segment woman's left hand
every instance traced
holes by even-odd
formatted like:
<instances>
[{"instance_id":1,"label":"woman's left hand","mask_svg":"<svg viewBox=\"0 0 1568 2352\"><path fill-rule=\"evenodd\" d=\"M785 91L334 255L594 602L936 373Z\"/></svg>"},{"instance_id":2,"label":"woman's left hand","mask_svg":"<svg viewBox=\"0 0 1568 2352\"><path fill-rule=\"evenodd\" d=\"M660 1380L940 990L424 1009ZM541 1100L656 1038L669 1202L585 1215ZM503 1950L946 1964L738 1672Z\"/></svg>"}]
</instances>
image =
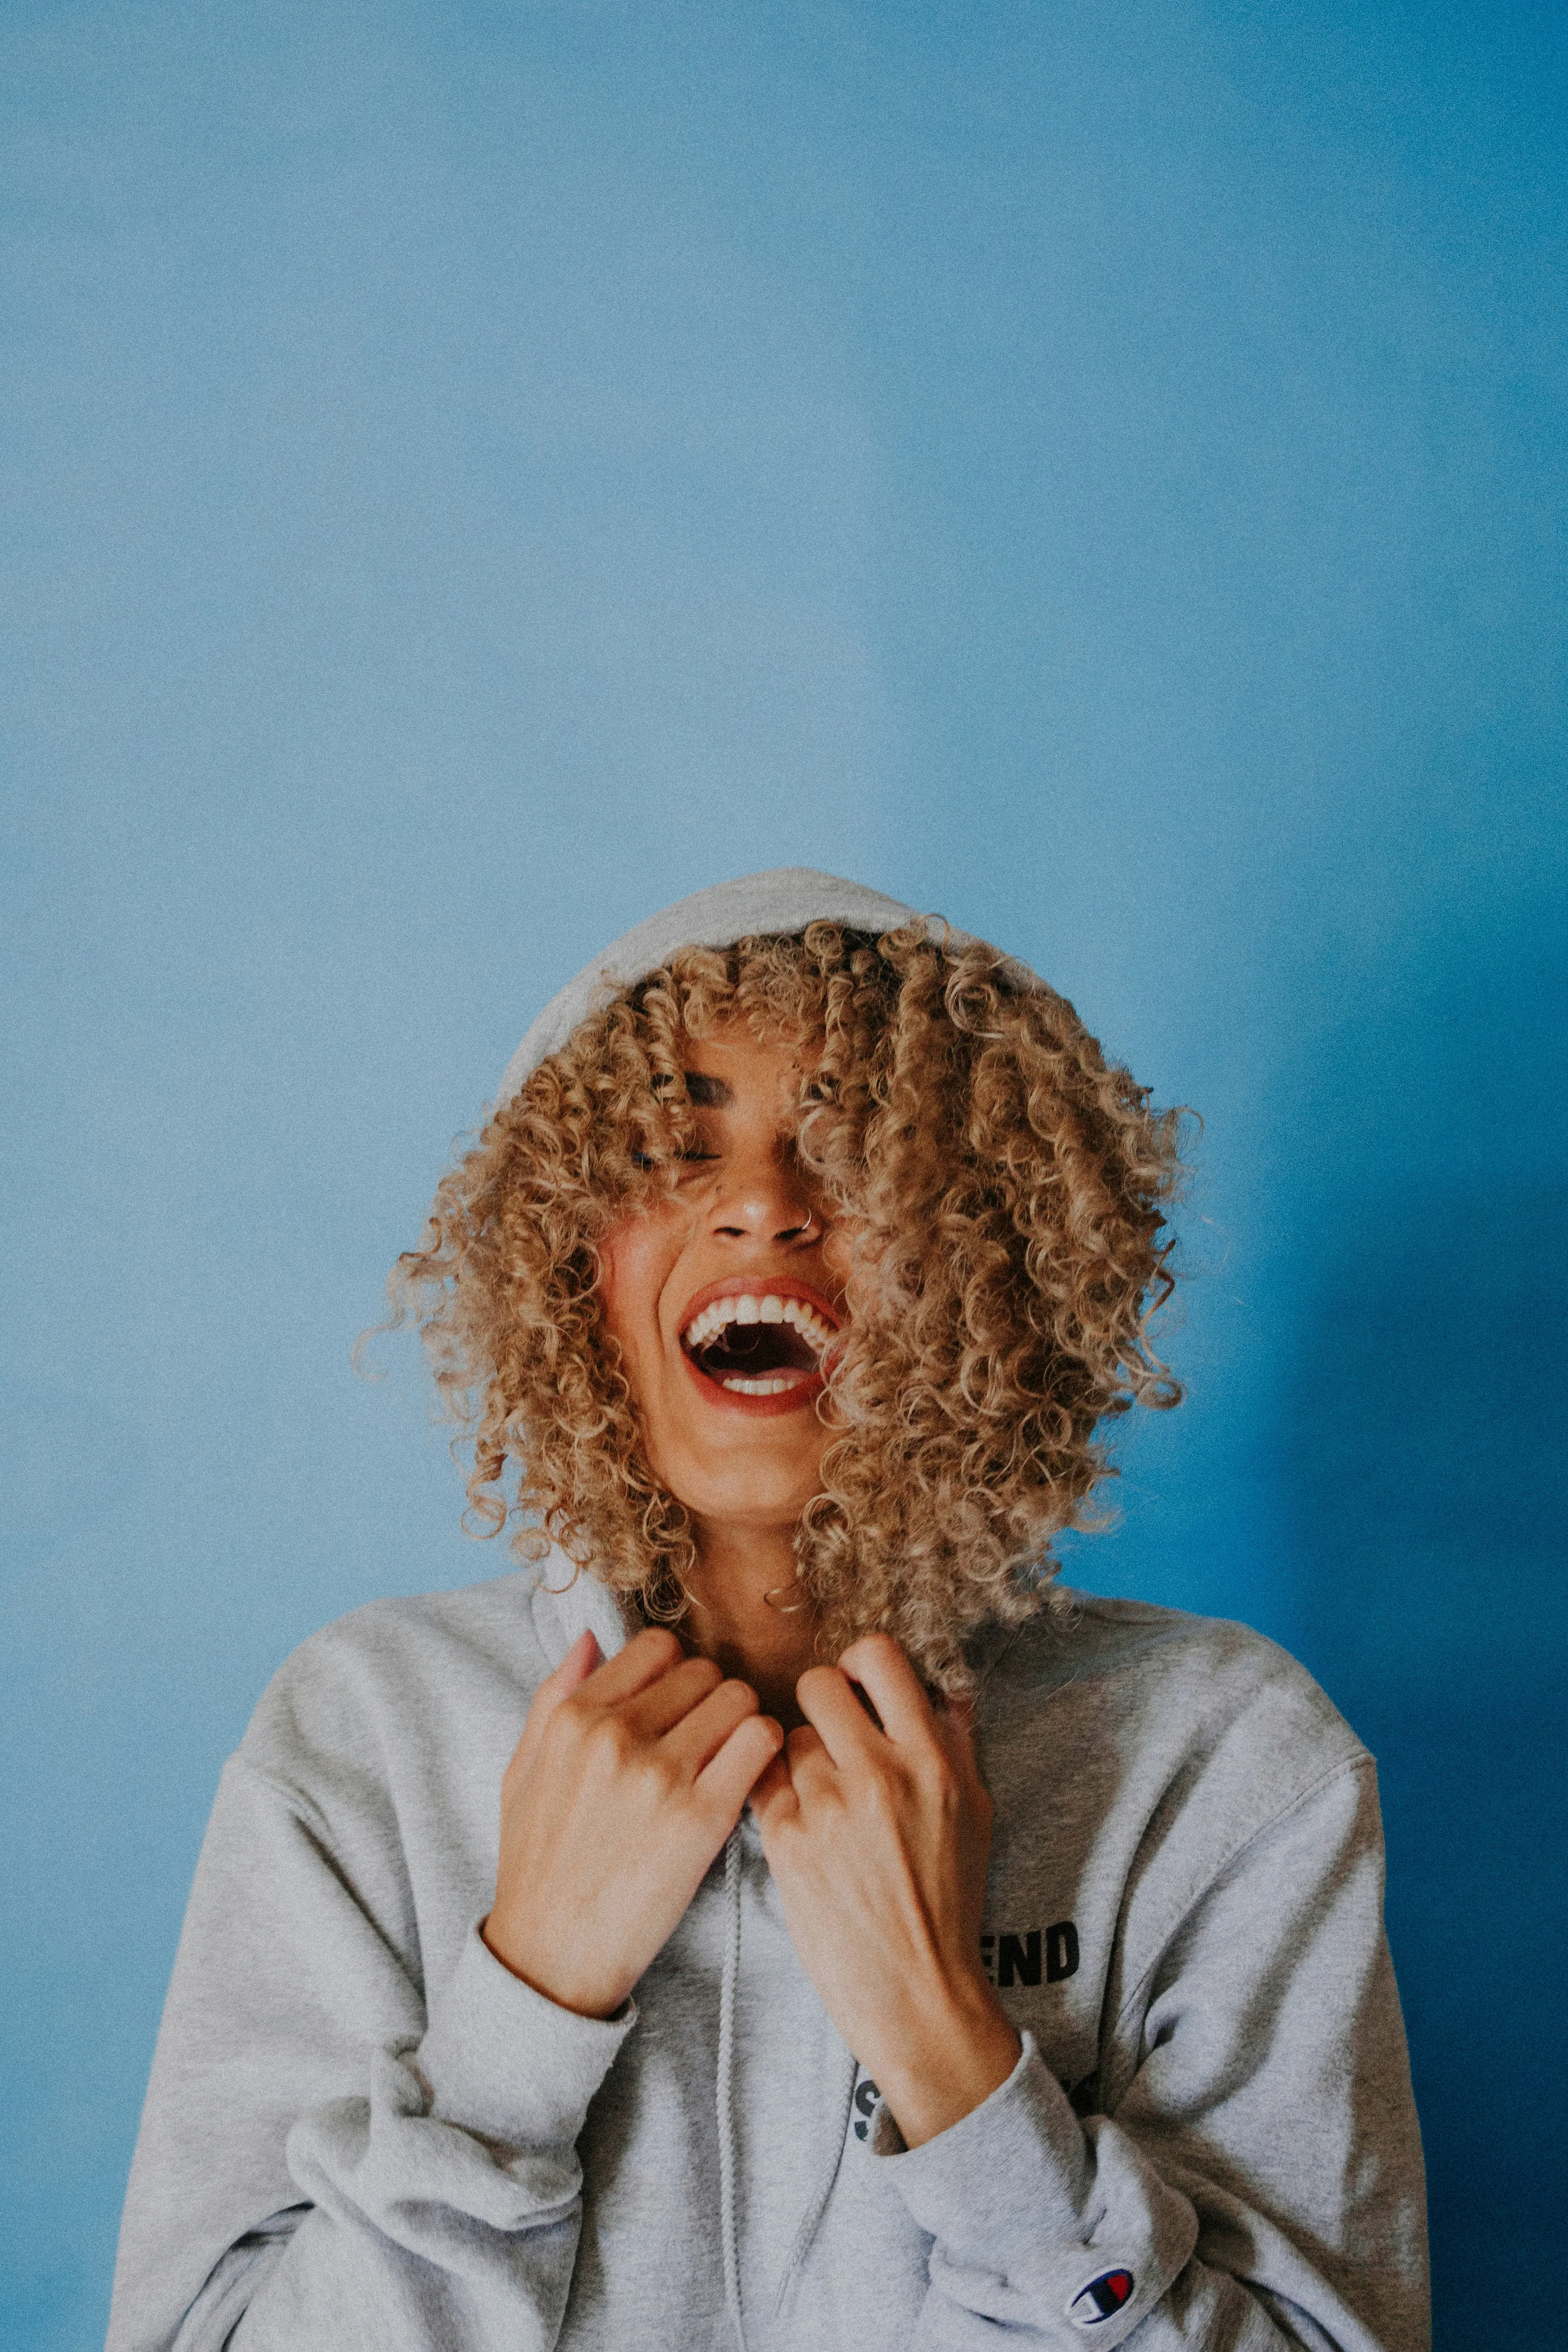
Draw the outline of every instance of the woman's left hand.
<instances>
[{"instance_id":1,"label":"woman's left hand","mask_svg":"<svg viewBox=\"0 0 1568 2352\"><path fill-rule=\"evenodd\" d=\"M800 1678L796 1695L808 1724L794 1732L751 1794L795 1950L841 2035L877 2084L909 2147L915 2147L967 2115L1012 2073L1022 2045L981 1969L979 1939L993 1805L977 1775L967 1715L934 1712L901 1647L889 1635L870 1635L852 1645L837 1667L814 1667ZM867 1712L853 1685L869 1697L882 1727Z\"/></svg>"}]
</instances>

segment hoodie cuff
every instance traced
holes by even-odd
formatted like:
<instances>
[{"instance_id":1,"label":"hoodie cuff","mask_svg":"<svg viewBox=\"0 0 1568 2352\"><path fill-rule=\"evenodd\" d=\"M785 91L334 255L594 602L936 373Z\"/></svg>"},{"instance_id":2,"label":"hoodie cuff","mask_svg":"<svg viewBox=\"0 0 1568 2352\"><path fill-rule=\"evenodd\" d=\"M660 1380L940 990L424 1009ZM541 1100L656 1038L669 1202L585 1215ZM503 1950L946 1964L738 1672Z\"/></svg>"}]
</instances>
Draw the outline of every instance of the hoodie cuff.
<instances>
[{"instance_id":1,"label":"hoodie cuff","mask_svg":"<svg viewBox=\"0 0 1568 2352\"><path fill-rule=\"evenodd\" d=\"M933 2295L915 2341L921 2347L969 2339L963 2321L942 2318L942 2307L994 2327L1026 2329L1037 2343L1067 2351L1089 2326L1105 2347L1118 2345L1152 2309L1191 2255L1198 2230L1191 2202L1161 2179L1132 2143L1101 2120L1082 2124L1026 2032L1020 2058L1009 2078L967 2116L912 2151L883 2107L869 2142L919 2227L933 2239L929 2265Z\"/></svg>"},{"instance_id":2,"label":"hoodie cuff","mask_svg":"<svg viewBox=\"0 0 1568 2352\"><path fill-rule=\"evenodd\" d=\"M607 2021L585 2017L560 2006L510 1972L486 1946L477 1923L468 1929L455 1971L430 2011L428 2028L412 2060L428 2090L432 2115L490 2142L528 2149L574 2145L584 2126L587 2108L637 2017L631 2000Z\"/></svg>"},{"instance_id":3,"label":"hoodie cuff","mask_svg":"<svg viewBox=\"0 0 1568 2352\"><path fill-rule=\"evenodd\" d=\"M878 2111L869 2143L920 2227L955 2252L970 2244L992 2246L1017 2227L1077 2238L1089 2171L1082 2129L1059 2084L1040 2059L1032 2035L1023 2032L1021 2054L1010 2076L969 2115L910 2151L885 2104Z\"/></svg>"}]
</instances>

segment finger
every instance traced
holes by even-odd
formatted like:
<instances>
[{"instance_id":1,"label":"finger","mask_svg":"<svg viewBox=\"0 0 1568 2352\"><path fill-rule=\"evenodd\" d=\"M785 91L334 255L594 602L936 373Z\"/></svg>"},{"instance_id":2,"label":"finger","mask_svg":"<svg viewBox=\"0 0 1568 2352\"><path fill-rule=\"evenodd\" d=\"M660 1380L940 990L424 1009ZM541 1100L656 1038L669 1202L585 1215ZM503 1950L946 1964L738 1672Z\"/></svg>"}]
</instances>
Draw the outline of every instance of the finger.
<instances>
[{"instance_id":1,"label":"finger","mask_svg":"<svg viewBox=\"0 0 1568 2352\"><path fill-rule=\"evenodd\" d=\"M664 1748L690 1780L696 1780L742 1721L759 1713L759 1697L751 1686L737 1680L726 1680L710 1689L700 1703L689 1708L665 1736Z\"/></svg>"},{"instance_id":2,"label":"finger","mask_svg":"<svg viewBox=\"0 0 1568 2352\"><path fill-rule=\"evenodd\" d=\"M841 1768L868 1753L881 1736L862 1706L847 1675L837 1667L814 1667L802 1675L795 1689L799 1706L834 1764Z\"/></svg>"},{"instance_id":3,"label":"finger","mask_svg":"<svg viewBox=\"0 0 1568 2352\"><path fill-rule=\"evenodd\" d=\"M936 1734L956 1766L968 1777L978 1779L978 1768L974 1747L974 1705L972 1697L963 1697L933 1711L933 1725Z\"/></svg>"},{"instance_id":4,"label":"finger","mask_svg":"<svg viewBox=\"0 0 1568 2352\"><path fill-rule=\"evenodd\" d=\"M936 1712L936 1728L971 1812L990 1823L994 1807L981 1770L976 1748L974 1728L974 1703L967 1697Z\"/></svg>"},{"instance_id":5,"label":"finger","mask_svg":"<svg viewBox=\"0 0 1568 2352\"><path fill-rule=\"evenodd\" d=\"M931 1740L937 1733L934 1714L925 1692L903 1648L889 1635L879 1633L863 1637L844 1653L838 1663L841 1672L868 1693L888 1736L898 1745L912 1745Z\"/></svg>"},{"instance_id":6,"label":"finger","mask_svg":"<svg viewBox=\"0 0 1568 2352\"><path fill-rule=\"evenodd\" d=\"M827 1746L816 1729L809 1723L792 1731L785 1741L784 1753L797 1797L805 1803L824 1775L834 1774L837 1769Z\"/></svg>"},{"instance_id":7,"label":"finger","mask_svg":"<svg viewBox=\"0 0 1568 2352\"><path fill-rule=\"evenodd\" d=\"M596 1669L588 1696L596 1705L610 1706L624 1702L679 1664L684 1654L678 1638L668 1628L654 1627L640 1631L612 1658Z\"/></svg>"},{"instance_id":8,"label":"finger","mask_svg":"<svg viewBox=\"0 0 1568 2352\"><path fill-rule=\"evenodd\" d=\"M601 1651L593 1631L585 1630L574 1643L559 1664L539 1685L529 1711L529 1723L537 1728L589 1677L601 1663Z\"/></svg>"},{"instance_id":9,"label":"finger","mask_svg":"<svg viewBox=\"0 0 1568 2352\"><path fill-rule=\"evenodd\" d=\"M738 1819L748 1794L779 1753L784 1737L782 1727L773 1717L753 1714L742 1720L698 1777L694 1788L731 1829Z\"/></svg>"},{"instance_id":10,"label":"finger","mask_svg":"<svg viewBox=\"0 0 1568 2352\"><path fill-rule=\"evenodd\" d=\"M936 1712L938 1721L949 1728L957 1736L972 1743L975 1718L975 1706L973 1695L951 1700Z\"/></svg>"},{"instance_id":11,"label":"finger","mask_svg":"<svg viewBox=\"0 0 1568 2352\"><path fill-rule=\"evenodd\" d=\"M772 1831L799 1811L799 1801L791 1775L786 1744L757 1779L751 1790L751 1801L765 1839Z\"/></svg>"},{"instance_id":12,"label":"finger","mask_svg":"<svg viewBox=\"0 0 1568 2352\"><path fill-rule=\"evenodd\" d=\"M710 1659L699 1657L682 1660L622 1705L619 1713L634 1734L646 1738L660 1738L719 1687L724 1679L721 1669Z\"/></svg>"}]
</instances>

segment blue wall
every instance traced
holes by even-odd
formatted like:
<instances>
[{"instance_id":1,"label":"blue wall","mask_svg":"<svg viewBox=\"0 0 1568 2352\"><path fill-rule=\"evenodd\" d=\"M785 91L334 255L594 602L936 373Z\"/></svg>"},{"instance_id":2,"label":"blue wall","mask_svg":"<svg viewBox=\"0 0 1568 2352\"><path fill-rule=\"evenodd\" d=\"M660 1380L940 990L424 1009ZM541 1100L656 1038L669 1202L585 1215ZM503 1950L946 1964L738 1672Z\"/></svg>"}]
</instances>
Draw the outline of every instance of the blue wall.
<instances>
[{"instance_id":1,"label":"blue wall","mask_svg":"<svg viewBox=\"0 0 1568 2352\"><path fill-rule=\"evenodd\" d=\"M74 2352L100 2337L118 2203L166 1972L215 1775L270 1668L309 1629L374 1594L467 1580L503 1564L458 1534L458 1486L407 1349L380 1387L355 1382L347 1350L531 1010L595 946L653 905L729 873L788 860L847 870L1001 940L1047 971L1144 1079L1206 1117L1185 1235L1194 1278L1172 1342L1192 1401L1126 1439L1120 1533L1073 1548L1077 1580L1247 1618L1299 1649L1380 1755L1392 1853L1390 1913L1430 2152L1441 2345L1489 2336L1500 2293L1558 2296L1566 2238L1560 2009L1564 1710L1563 1391L1564 18L1548 7L1156 0L393 5L391 0L12 0L0 25L8 917L3 1402L10 1456L4 1696L6 2342Z\"/></svg>"}]
</instances>

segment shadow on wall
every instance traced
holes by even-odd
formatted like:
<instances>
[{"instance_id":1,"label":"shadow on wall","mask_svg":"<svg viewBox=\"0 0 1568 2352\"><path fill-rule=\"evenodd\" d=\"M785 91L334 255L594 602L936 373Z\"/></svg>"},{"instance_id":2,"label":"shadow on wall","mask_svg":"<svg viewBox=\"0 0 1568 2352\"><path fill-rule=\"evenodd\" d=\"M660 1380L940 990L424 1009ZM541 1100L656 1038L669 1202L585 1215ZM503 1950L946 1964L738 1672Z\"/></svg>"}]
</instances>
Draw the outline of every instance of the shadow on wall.
<instances>
[{"instance_id":1,"label":"shadow on wall","mask_svg":"<svg viewBox=\"0 0 1568 2352\"><path fill-rule=\"evenodd\" d=\"M1447 2350L1489 2340L1503 2267L1510 2309L1555 2294L1568 2248L1568 2168L1562 2127L1561 1954L1568 1919L1561 1860L1568 1843L1564 1567L1568 1555L1568 1471L1561 1320L1568 1286L1568 1245L1562 1184L1498 1179L1365 1202L1326 1240L1290 1400L1284 1484L1307 1582L1300 1644L1306 1660L1378 1757L1390 1854L1389 1927L1404 1997L1429 2171L1437 2344ZM1464 1094L1466 1051L1495 1045L1463 1021L1442 1042L1454 1116L1475 1115ZM1561 1118L1556 1078L1542 1067L1521 1072L1523 1103ZM1497 1134L1497 1166L1542 1157L1542 1136L1520 1134L1515 1103L1513 1140ZM1418 1165L1436 1174L1454 1155L1416 1137Z\"/></svg>"}]
</instances>

